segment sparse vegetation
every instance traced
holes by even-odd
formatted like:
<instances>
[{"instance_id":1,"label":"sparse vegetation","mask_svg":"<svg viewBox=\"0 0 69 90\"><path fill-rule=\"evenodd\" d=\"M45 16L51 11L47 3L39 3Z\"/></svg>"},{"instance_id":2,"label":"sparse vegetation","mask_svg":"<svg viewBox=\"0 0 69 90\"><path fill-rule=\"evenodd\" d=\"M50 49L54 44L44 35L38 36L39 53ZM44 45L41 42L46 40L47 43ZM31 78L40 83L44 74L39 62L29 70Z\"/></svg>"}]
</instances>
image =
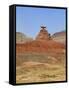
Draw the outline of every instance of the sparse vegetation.
<instances>
[{"instance_id":1,"label":"sparse vegetation","mask_svg":"<svg viewBox=\"0 0 69 90\"><path fill-rule=\"evenodd\" d=\"M24 54L17 55L17 59L16 64L17 65L16 68L16 82L19 83L35 82L45 82L49 81L47 82L52 81L61 81L65 80L65 58L62 58L66 55L64 54L62 54L60 58L60 54L58 55L55 54L55 56L51 53L52 54L42 53L22 53ZM57 57L59 58L56 58Z\"/></svg>"}]
</instances>

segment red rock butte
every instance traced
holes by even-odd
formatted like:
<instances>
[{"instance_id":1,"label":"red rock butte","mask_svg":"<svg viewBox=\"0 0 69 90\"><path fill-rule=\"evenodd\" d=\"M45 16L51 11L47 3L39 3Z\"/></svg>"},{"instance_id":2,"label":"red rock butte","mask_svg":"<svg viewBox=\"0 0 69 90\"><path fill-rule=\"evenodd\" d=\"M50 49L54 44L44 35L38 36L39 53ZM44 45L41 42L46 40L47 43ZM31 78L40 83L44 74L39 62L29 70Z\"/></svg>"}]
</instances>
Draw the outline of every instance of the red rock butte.
<instances>
[{"instance_id":1,"label":"red rock butte","mask_svg":"<svg viewBox=\"0 0 69 90\"><path fill-rule=\"evenodd\" d=\"M41 30L40 31L36 37L36 40L50 40L51 39L50 35L47 30L45 26L41 26Z\"/></svg>"}]
</instances>

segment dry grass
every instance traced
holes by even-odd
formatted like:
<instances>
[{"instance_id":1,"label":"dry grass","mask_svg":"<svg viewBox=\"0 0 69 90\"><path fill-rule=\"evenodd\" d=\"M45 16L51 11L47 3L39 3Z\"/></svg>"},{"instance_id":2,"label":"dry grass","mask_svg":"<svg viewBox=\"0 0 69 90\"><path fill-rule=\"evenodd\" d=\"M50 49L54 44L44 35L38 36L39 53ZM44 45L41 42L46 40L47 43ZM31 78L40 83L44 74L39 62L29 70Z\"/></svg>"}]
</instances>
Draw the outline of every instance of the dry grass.
<instances>
[{"instance_id":1,"label":"dry grass","mask_svg":"<svg viewBox=\"0 0 69 90\"><path fill-rule=\"evenodd\" d=\"M66 74L65 69L65 54L63 53L59 54L51 53L20 53L22 54L18 54L16 57L16 83L23 83L38 82L42 82L57 81L64 81L66 77L65 74L66 76L65 72Z\"/></svg>"}]
</instances>

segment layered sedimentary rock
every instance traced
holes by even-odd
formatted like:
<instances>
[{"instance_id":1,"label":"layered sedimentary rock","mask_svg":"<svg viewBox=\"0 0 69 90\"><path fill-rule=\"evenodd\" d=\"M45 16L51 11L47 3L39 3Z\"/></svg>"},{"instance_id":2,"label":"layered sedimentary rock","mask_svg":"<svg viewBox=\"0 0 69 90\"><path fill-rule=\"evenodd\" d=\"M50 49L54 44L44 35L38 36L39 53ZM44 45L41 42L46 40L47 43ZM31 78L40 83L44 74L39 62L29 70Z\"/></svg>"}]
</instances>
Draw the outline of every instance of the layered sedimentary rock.
<instances>
[{"instance_id":1,"label":"layered sedimentary rock","mask_svg":"<svg viewBox=\"0 0 69 90\"><path fill-rule=\"evenodd\" d=\"M65 44L66 44L66 32L64 31L60 31L62 32L58 32L52 35L52 39L57 42L59 42Z\"/></svg>"},{"instance_id":2,"label":"layered sedimentary rock","mask_svg":"<svg viewBox=\"0 0 69 90\"><path fill-rule=\"evenodd\" d=\"M33 40L33 38L27 36L23 33L19 32L16 32L16 43L23 43L28 42Z\"/></svg>"},{"instance_id":3,"label":"layered sedimentary rock","mask_svg":"<svg viewBox=\"0 0 69 90\"><path fill-rule=\"evenodd\" d=\"M51 37L47 30L46 31L46 27L42 26L41 25L41 30L40 31L36 37L36 40L50 40L51 38Z\"/></svg>"}]
</instances>

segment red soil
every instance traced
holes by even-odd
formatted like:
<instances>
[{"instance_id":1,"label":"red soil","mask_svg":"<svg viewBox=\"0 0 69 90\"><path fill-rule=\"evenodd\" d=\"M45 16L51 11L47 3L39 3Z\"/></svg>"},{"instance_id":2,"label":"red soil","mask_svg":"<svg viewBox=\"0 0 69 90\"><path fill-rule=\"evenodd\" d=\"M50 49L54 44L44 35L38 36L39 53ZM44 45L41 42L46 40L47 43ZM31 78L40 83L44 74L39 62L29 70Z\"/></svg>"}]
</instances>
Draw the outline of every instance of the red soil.
<instances>
[{"instance_id":1,"label":"red soil","mask_svg":"<svg viewBox=\"0 0 69 90\"><path fill-rule=\"evenodd\" d=\"M16 44L16 51L17 53L30 52L57 52L57 53L62 51L65 47L64 44L59 43L52 40L44 41L43 40L41 41L33 40L35 41L28 42L21 44Z\"/></svg>"}]
</instances>

